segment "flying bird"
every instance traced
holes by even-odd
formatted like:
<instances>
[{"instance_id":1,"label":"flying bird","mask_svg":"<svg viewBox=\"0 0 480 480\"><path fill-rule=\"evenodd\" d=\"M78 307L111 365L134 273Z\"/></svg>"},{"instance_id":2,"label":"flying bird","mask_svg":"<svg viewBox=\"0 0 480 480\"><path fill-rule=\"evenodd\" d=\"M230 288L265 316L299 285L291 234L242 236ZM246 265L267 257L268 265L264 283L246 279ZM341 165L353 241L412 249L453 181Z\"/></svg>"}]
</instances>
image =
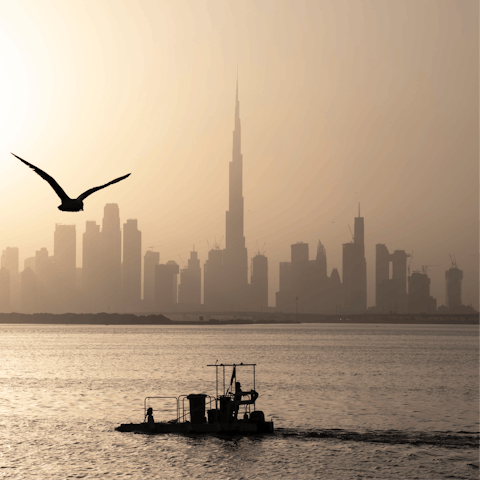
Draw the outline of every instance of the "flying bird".
<instances>
[{"instance_id":1,"label":"flying bird","mask_svg":"<svg viewBox=\"0 0 480 480\"><path fill-rule=\"evenodd\" d=\"M45 172L14 154L13 155L32 169L42 178L48 182L60 198L62 202L58 209L62 211L67 211L72 212L83 211L83 200L90 195L97 191L122 180L128 177L130 173L101 186L95 187L88 190L83 193L75 199L70 198L55 180Z\"/></svg>"}]
</instances>

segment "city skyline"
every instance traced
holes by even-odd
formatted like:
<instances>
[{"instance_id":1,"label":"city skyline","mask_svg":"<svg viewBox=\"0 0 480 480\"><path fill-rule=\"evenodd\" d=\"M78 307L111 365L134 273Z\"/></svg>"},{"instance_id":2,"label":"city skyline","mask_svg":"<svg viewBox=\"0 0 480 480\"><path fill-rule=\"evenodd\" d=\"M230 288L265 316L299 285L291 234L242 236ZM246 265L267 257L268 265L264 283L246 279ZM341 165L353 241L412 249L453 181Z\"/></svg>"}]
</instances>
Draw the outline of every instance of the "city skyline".
<instances>
[{"instance_id":1,"label":"city skyline","mask_svg":"<svg viewBox=\"0 0 480 480\"><path fill-rule=\"evenodd\" d=\"M130 313L198 310L201 306L203 310L263 311L266 306L263 299L268 287L268 257L257 251L251 258L252 272L248 295L242 293L244 300L233 308L229 308L223 297L227 277L222 266L224 251L216 246L210 250L208 259L202 260L193 246L188 263L179 264L173 260L162 259L159 252L142 249L142 234L137 219L128 219L122 224L118 204L106 204L101 226L94 221L86 221L82 244L77 245L76 225L55 224L54 248L50 256L47 248L42 247L21 263L18 248L13 246L2 249L0 276L0 311L9 312L38 313L42 312L59 313L76 312L81 313L116 312ZM418 270L410 269L412 256L403 250L396 250L390 254L385 244L376 244L374 284L376 293L371 305L366 308L364 295L365 261L363 250L364 219L358 211L352 241L343 245L342 279L336 266L328 266L328 258L322 242L318 241L316 259L311 259L308 243L300 242L291 245L291 262L279 262L280 284L270 311L329 314L336 313L344 314L370 312L422 313L447 312L470 313L462 306L471 304L464 302L463 273L454 256L450 255L450 265L444 272L444 298L435 298L430 295L431 285L428 268L436 265L425 265ZM205 304L204 292L206 267L210 258L219 260L214 272L217 293ZM76 251L82 251L82 262L76 264ZM5 277L6 269L11 273Z\"/></svg>"},{"instance_id":2,"label":"city skyline","mask_svg":"<svg viewBox=\"0 0 480 480\"><path fill-rule=\"evenodd\" d=\"M118 2L116 9L72 2L40 5L24 0L7 5L2 16L1 56L5 72L3 98L0 176L6 183L0 190L0 203L11 207L2 209L2 248L18 245L22 261L43 245L53 252L52 224L82 224L101 215L106 202L118 203L124 219L137 218L143 234L143 252L153 245L166 260L186 261L194 244L203 265L210 244L225 241L225 212L228 208L228 167L232 150L232 118L237 66L242 103L242 128L244 231L249 260L257 250L265 250L269 261L270 305L278 288L278 263L290 260L290 245L302 240L312 247L320 240L327 251L329 266L342 270L342 245L348 241L359 201L365 221L365 256L367 260L367 305L375 302L375 244L413 254L412 271L424 265L443 265L429 269L432 297L444 299L444 274L454 253L463 273L464 303L478 304L478 8L473 2L352 2L258 2L209 4L202 2L173 4L167 13L154 2ZM52 190L11 159L10 150L40 166L74 191L84 191L95 177L101 183L131 170L128 187L95 193L89 201L88 213L69 214L56 211L58 200ZM23 198L24 189L38 200L32 207L31 198ZM78 165L87 171L79 176Z\"/></svg>"}]
</instances>

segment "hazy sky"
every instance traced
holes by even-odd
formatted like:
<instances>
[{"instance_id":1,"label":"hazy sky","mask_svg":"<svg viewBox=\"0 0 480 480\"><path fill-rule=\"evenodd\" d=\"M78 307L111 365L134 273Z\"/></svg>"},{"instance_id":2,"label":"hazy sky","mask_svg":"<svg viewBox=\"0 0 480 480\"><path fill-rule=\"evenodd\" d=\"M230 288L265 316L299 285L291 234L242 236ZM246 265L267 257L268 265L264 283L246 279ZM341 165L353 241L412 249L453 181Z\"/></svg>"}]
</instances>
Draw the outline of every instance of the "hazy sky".
<instances>
[{"instance_id":1,"label":"hazy sky","mask_svg":"<svg viewBox=\"0 0 480 480\"><path fill-rule=\"evenodd\" d=\"M479 218L479 3L475 0L314 0L310 1L106 0L18 0L0 2L0 226L0 249L18 245L22 262L43 246L53 252L54 223L76 224L79 255L86 219L101 222L105 203L119 203L122 223L138 217L144 250L153 245L163 261L186 261L194 244L204 265L209 244L223 239L228 201L228 164L231 159L236 75L238 66L244 168L245 233L249 255L264 249L269 259L271 306L278 287L278 262L290 260L290 245L298 241L308 242L313 259L319 238L326 247L329 273L334 266L341 272L342 243L348 242L359 202L364 217L368 279L368 305L374 304L375 244L384 242L390 250L414 251L412 270L431 264L432 294L444 304L444 274L451 252L464 272L464 302L478 306ZM13 152L52 174L72 197L131 171L131 177L88 198L82 213L63 213L56 208L61 203L49 185L9 153Z\"/></svg>"}]
</instances>

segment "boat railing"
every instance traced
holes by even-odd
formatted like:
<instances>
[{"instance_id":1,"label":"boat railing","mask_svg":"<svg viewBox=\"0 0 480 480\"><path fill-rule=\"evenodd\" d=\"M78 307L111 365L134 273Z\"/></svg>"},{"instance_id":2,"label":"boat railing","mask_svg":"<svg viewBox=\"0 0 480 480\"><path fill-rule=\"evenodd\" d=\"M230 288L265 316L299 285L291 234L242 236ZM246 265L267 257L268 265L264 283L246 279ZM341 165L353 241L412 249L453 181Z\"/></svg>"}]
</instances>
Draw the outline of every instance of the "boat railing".
<instances>
[{"instance_id":1,"label":"boat railing","mask_svg":"<svg viewBox=\"0 0 480 480\"><path fill-rule=\"evenodd\" d=\"M170 396L156 396L154 397L146 397L144 401L144 420L146 416L148 408L152 406L151 401L152 400L162 400L173 399L175 400L176 410L176 418L178 422L179 414L179 399L178 397Z\"/></svg>"}]
</instances>

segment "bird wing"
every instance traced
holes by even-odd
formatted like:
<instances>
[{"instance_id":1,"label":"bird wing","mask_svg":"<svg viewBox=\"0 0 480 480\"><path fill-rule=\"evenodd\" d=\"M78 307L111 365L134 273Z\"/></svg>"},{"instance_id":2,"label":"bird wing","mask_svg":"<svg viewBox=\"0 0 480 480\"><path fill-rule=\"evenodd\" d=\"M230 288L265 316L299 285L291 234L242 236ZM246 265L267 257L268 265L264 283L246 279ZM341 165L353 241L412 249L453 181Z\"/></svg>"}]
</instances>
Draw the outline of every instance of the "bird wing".
<instances>
[{"instance_id":1,"label":"bird wing","mask_svg":"<svg viewBox=\"0 0 480 480\"><path fill-rule=\"evenodd\" d=\"M56 181L55 179L42 170L26 161L11 152L14 156L24 163L32 169L42 178L47 181L57 194L61 198L62 202L66 200L71 200L68 196Z\"/></svg>"},{"instance_id":2,"label":"bird wing","mask_svg":"<svg viewBox=\"0 0 480 480\"><path fill-rule=\"evenodd\" d=\"M92 188L81 194L77 199L82 201L87 197L93 193L108 186L118 182L130 176L130 172L129 174L125 175L114 180L104 185Z\"/></svg>"}]
</instances>

